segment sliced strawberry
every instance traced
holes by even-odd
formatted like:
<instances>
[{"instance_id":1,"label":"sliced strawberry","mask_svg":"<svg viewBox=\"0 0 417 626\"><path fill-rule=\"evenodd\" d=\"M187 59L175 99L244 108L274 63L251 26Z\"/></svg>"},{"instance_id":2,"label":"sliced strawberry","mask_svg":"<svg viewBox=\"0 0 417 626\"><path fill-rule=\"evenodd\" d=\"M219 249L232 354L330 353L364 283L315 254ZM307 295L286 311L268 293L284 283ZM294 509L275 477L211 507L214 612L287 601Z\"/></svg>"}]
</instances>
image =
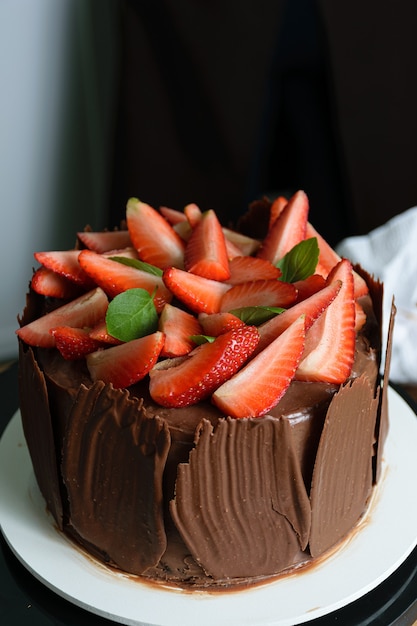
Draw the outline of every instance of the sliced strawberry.
<instances>
[{"instance_id":1,"label":"sliced strawberry","mask_svg":"<svg viewBox=\"0 0 417 626\"><path fill-rule=\"evenodd\" d=\"M219 312L221 300L226 291L230 289L230 285L202 277L177 268L167 268L163 274L163 281L170 292L188 307L192 311L198 314L203 312L208 313L214 313Z\"/></svg>"},{"instance_id":2,"label":"sliced strawberry","mask_svg":"<svg viewBox=\"0 0 417 626\"><path fill-rule=\"evenodd\" d=\"M198 205L194 203L188 203L184 208L184 213L190 226L193 228L199 223L202 217L202 212Z\"/></svg>"},{"instance_id":3,"label":"sliced strawberry","mask_svg":"<svg viewBox=\"0 0 417 626\"><path fill-rule=\"evenodd\" d=\"M245 323L239 318L233 314L228 312L220 312L222 313L207 314L203 313L199 315L199 320L204 334L208 336L216 337L228 331L245 325Z\"/></svg>"},{"instance_id":4,"label":"sliced strawberry","mask_svg":"<svg viewBox=\"0 0 417 626\"><path fill-rule=\"evenodd\" d=\"M121 257L133 259L138 259L139 256L135 248L131 247L112 249L102 253L106 258L117 257Z\"/></svg>"},{"instance_id":5,"label":"sliced strawberry","mask_svg":"<svg viewBox=\"0 0 417 626\"><path fill-rule=\"evenodd\" d=\"M114 231L106 231L100 232L88 231L78 232L77 235L78 238L86 248L90 249L98 253L103 253L112 250L126 248L132 246L129 233L127 230L118 230Z\"/></svg>"},{"instance_id":6,"label":"sliced strawberry","mask_svg":"<svg viewBox=\"0 0 417 626\"><path fill-rule=\"evenodd\" d=\"M203 213L199 222L194 228L185 250L185 257L184 261L185 269L190 272L209 279L223 281L227 280L230 275L229 264L224 235L220 223L214 210L209 210Z\"/></svg>"},{"instance_id":7,"label":"sliced strawberry","mask_svg":"<svg viewBox=\"0 0 417 626\"><path fill-rule=\"evenodd\" d=\"M224 227L223 228L224 237L241 251L241 255L246 256L252 255L256 253L262 243L258 240L228 228Z\"/></svg>"},{"instance_id":8,"label":"sliced strawberry","mask_svg":"<svg viewBox=\"0 0 417 626\"><path fill-rule=\"evenodd\" d=\"M84 270L94 281L98 285L112 298L122 292L132 288L142 288L152 294L156 291L154 297L154 301L157 311L160 311L164 305L172 299L172 295L164 284L161 277L145 271L132 267L123 264L89 250L85 249L79 253L79 263Z\"/></svg>"},{"instance_id":9,"label":"sliced strawberry","mask_svg":"<svg viewBox=\"0 0 417 626\"><path fill-rule=\"evenodd\" d=\"M212 401L225 415L237 418L256 417L262 416L278 403L290 384L301 358L304 347L305 333L304 318L300 317L289 326L284 332L246 364L240 371L215 390L212 396Z\"/></svg>"},{"instance_id":10,"label":"sliced strawberry","mask_svg":"<svg viewBox=\"0 0 417 626\"><path fill-rule=\"evenodd\" d=\"M240 257L242 256L242 252L240 248L225 237L225 243L227 252L227 256L229 260L229 261L234 258L236 257Z\"/></svg>"},{"instance_id":11,"label":"sliced strawberry","mask_svg":"<svg viewBox=\"0 0 417 626\"><path fill-rule=\"evenodd\" d=\"M51 329L60 326L70 326L79 328L92 327L100 320L104 318L108 307L108 300L106 295L102 289L99 287L91 291L39 318L17 330L16 334L29 345L48 348L55 347L55 340L52 334L50 333Z\"/></svg>"},{"instance_id":12,"label":"sliced strawberry","mask_svg":"<svg viewBox=\"0 0 417 626\"><path fill-rule=\"evenodd\" d=\"M113 345L118 345L124 342L112 336L108 333L105 318L96 324L89 332L89 336L93 339L102 343Z\"/></svg>"},{"instance_id":13,"label":"sliced strawberry","mask_svg":"<svg viewBox=\"0 0 417 626\"><path fill-rule=\"evenodd\" d=\"M305 238L309 207L309 203L306 194L302 191L298 191L290 199L278 218L273 224L257 253L257 257L269 260L271 263L275 264L291 249Z\"/></svg>"},{"instance_id":14,"label":"sliced strawberry","mask_svg":"<svg viewBox=\"0 0 417 626\"><path fill-rule=\"evenodd\" d=\"M312 381L321 381L336 384L342 384L350 375L354 359L356 335L355 330L355 306L353 273L351 263L346 259L342 259L329 275L328 281L341 280L342 286L338 294L308 332L306 339L306 346L305 353L296 374L297 380Z\"/></svg>"},{"instance_id":15,"label":"sliced strawberry","mask_svg":"<svg viewBox=\"0 0 417 626\"><path fill-rule=\"evenodd\" d=\"M287 307L295 302L297 295L296 289L292 284L276 280L255 280L233 286L223 295L220 305L220 311L230 311L234 309L242 307L257 306Z\"/></svg>"},{"instance_id":16,"label":"sliced strawberry","mask_svg":"<svg viewBox=\"0 0 417 626\"><path fill-rule=\"evenodd\" d=\"M211 393L238 370L254 350L258 341L258 330L252 326L244 326L221 335L215 339L213 343L206 343L197 347L183 360L163 361L157 364L150 372L150 394L155 401L164 406L173 407L187 406L209 397Z\"/></svg>"},{"instance_id":17,"label":"sliced strawberry","mask_svg":"<svg viewBox=\"0 0 417 626\"><path fill-rule=\"evenodd\" d=\"M362 305L357 301L355 301L355 332L357 333L362 329L365 324L367 320L367 316L365 311Z\"/></svg>"},{"instance_id":18,"label":"sliced strawberry","mask_svg":"<svg viewBox=\"0 0 417 626\"><path fill-rule=\"evenodd\" d=\"M128 228L133 245L137 250L140 258L144 261L163 269L168 266L183 267L184 253L184 242L162 215L149 205L131 197L127 204L126 216Z\"/></svg>"},{"instance_id":19,"label":"sliced strawberry","mask_svg":"<svg viewBox=\"0 0 417 626\"><path fill-rule=\"evenodd\" d=\"M101 380L106 383L111 384L116 388L123 388L128 387L145 377L157 361L164 343L164 334L157 330L155 333L115 346L88 354L86 358L87 366L93 381Z\"/></svg>"},{"instance_id":20,"label":"sliced strawberry","mask_svg":"<svg viewBox=\"0 0 417 626\"><path fill-rule=\"evenodd\" d=\"M73 283L63 276L45 267L42 266L36 270L31 281L31 288L37 293L46 297L66 299L74 298L80 294L82 288Z\"/></svg>"},{"instance_id":21,"label":"sliced strawberry","mask_svg":"<svg viewBox=\"0 0 417 626\"><path fill-rule=\"evenodd\" d=\"M83 328L75 328L68 326L59 326L50 330L55 340L55 345L65 360L77 360L83 358L88 354L98 349L102 346L101 342L94 339L90 336L89 331Z\"/></svg>"},{"instance_id":22,"label":"sliced strawberry","mask_svg":"<svg viewBox=\"0 0 417 626\"><path fill-rule=\"evenodd\" d=\"M306 332L320 316L324 312L340 291L342 284L340 280L335 280L321 290L302 301L292 306L282 313L276 316L259 326L260 340L257 348L255 352L260 352L302 315L305 317L305 327Z\"/></svg>"},{"instance_id":23,"label":"sliced strawberry","mask_svg":"<svg viewBox=\"0 0 417 626\"><path fill-rule=\"evenodd\" d=\"M186 243L189 239L192 233L192 228L187 220L178 223L173 225L173 228L182 240Z\"/></svg>"},{"instance_id":24,"label":"sliced strawberry","mask_svg":"<svg viewBox=\"0 0 417 626\"><path fill-rule=\"evenodd\" d=\"M79 250L67 250L65 251L58 251L36 252L34 255L35 259L43 266L66 278L77 285L90 290L94 285L90 277L83 271L78 262Z\"/></svg>"},{"instance_id":25,"label":"sliced strawberry","mask_svg":"<svg viewBox=\"0 0 417 626\"><path fill-rule=\"evenodd\" d=\"M162 206L158 208L160 212L167 221L172 225L187 221L187 217L186 217L185 213L169 207Z\"/></svg>"},{"instance_id":26,"label":"sliced strawberry","mask_svg":"<svg viewBox=\"0 0 417 626\"><path fill-rule=\"evenodd\" d=\"M288 202L287 198L283 196L279 196L272 202L270 210L269 229L270 229L276 220L281 214Z\"/></svg>"},{"instance_id":27,"label":"sliced strawberry","mask_svg":"<svg viewBox=\"0 0 417 626\"><path fill-rule=\"evenodd\" d=\"M234 285L254 280L268 279L276 279L281 275L281 271L269 261L255 257L247 256L237 256L229 261L230 275L227 281L229 284Z\"/></svg>"},{"instance_id":28,"label":"sliced strawberry","mask_svg":"<svg viewBox=\"0 0 417 626\"><path fill-rule=\"evenodd\" d=\"M191 339L191 335L198 335L202 333L201 325L195 316L170 304L166 304L163 309L160 316L158 329L165 334L165 342L160 356L169 357L174 357L186 355L195 347L195 343Z\"/></svg>"},{"instance_id":29,"label":"sliced strawberry","mask_svg":"<svg viewBox=\"0 0 417 626\"><path fill-rule=\"evenodd\" d=\"M319 248L319 257L316 272L320 274L325 278L329 275L330 271L340 262L341 258L338 254L317 231L308 221L306 238L316 237ZM354 271L354 288L355 298L358 298L364 295L367 295L369 291L367 284L363 277Z\"/></svg>"},{"instance_id":30,"label":"sliced strawberry","mask_svg":"<svg viewBox=\"0 0 417 626\"><path fill-rule=\"evenodd\" d=\"M326 280L322 275L318 274L313 274L305 279L297 281L293 283L297 290L297 302L304 300L322 289L326 286Z\"/></svg>"}]
</instances>

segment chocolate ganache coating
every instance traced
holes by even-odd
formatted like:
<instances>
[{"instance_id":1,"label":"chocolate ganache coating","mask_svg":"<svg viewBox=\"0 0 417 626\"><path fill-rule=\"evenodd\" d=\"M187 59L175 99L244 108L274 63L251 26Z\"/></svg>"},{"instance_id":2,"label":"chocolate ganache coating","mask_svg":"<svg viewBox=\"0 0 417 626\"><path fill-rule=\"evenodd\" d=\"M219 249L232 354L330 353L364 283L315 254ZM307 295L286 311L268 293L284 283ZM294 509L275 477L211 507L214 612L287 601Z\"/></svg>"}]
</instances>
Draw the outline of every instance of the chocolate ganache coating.
<instances>
[{"instance_id":1,"label":"chocolate ganache coating","mask_svg":"<svg viewBox=\"0 0 417 626\"><path fill-rule=\"evenodd\" d=\"M343 386L293 381L283 398L265 417L235 420L227 417L209 402L178 409L161 408L150 397L146 379L124 391L100 382L93 383L83 362L65 361L56 350L32 348L20 341L20 393L22 421L38 484L58 527L105 563L130 573L175 584L218 588L260 581L307 563L326 552L345 537L364 513L377 475L377 454L382 400L387 390L379 385L381 286L370 279L374 306L369 296L362 301L368 321L357 337L356 355L351 377ZM31 294L24 316L25 321L39 314L36 297Z\"/></svg>"}]
</instances>

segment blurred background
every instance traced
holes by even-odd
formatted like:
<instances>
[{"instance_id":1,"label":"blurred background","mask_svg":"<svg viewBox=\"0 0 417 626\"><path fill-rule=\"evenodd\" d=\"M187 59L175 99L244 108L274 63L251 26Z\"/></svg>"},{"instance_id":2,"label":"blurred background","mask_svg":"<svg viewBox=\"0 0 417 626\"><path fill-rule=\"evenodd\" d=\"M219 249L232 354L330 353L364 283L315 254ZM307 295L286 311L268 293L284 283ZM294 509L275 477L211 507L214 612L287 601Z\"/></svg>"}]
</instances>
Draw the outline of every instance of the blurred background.
<instances>
[{"instance_id":1,"label":"blurred background","mask_svg":"<svg viewBox=\"0 0 417 626\"><path fill-rule=\"evenodd\" d=\"M135 195L155 206L164 204L180 209L188 202L196 202L204 209L214 207L224 222L235 222L254 198L305 189L310 199L312 223L334 245L346 236L366 233L417 203L417 3L413 0L336 3L331 0L211 0L0 0L0 209L2 221L0 248L0 359L13 358L17 350L15 330L37 250L70 248L77 232L89 223L94 229L118 225L123 218L127 197Z\"/></svg>"}]
</instances>

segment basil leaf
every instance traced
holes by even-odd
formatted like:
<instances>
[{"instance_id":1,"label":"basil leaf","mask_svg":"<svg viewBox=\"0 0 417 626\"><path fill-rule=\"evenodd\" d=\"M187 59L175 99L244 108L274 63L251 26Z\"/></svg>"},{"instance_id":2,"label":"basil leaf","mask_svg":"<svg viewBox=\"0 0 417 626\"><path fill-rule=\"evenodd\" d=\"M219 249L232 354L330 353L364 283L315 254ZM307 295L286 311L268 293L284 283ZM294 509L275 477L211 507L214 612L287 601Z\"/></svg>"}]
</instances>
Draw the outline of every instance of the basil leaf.
<instances>
[{"instance_id":1,"label":"basil leaf","mask_svg":"<svg viewBox=\"0 0 417 626\"><path fill-rule=\"evenodd\" d=\"M128 257L118 256L109 257L109 258L120 263L149 273L158 276L163 276L163 271L159 268L155 266L137 259L133 259Z\"/></svg>"},{"instance_id":2,"label":"basil leaf","mask_svg":"<svg viewBox=\"0 0 417 626\"><path fill-rule=\"evenodd\" d=\"M125 342L150 334L156 331L158 326L158 317L153 300L153 295L149 294L146 290L139 288L134 288L118 294L109 304L106 316L106 323L109 334L118 339Z\"/></svg>"},{"instance_id":3,"label":"basil leaf","mask_svg":"<svg viewBox=\"0 0 417 626\"><path fill-rule=\"evenodd\" d=\"M283 312L285 309L278 307L253 306L249 307L243 307L231 310L230 312L244 322L249 325L253 325L258 326L279 314Z\"/></svg>"},{"instance_id":4,"label":"basil leaf","mask_svg":"<svg viewBox=\"0 0 417 626\"><path fill-rule=\"evenodd\" d=\"M215 337L210 336L200 334L202 335L191 335L190 338L196 345L201 345L205 343L213 343L215 339Z\"/></svg>"},{"instance_id":5,"label":"basil leaf","mask_svg":"<svg viewBox=\"0 0 417 626\"><path fill-rule=\"evenodd\" d=\"M319 248L316 236L308 239L304 240L297 244L277 263L277 267L281 270L282 274L279 279L283 281L292 283L297 281L306 279L315 272L319 256Z\"/></svg>"}]
</instances>

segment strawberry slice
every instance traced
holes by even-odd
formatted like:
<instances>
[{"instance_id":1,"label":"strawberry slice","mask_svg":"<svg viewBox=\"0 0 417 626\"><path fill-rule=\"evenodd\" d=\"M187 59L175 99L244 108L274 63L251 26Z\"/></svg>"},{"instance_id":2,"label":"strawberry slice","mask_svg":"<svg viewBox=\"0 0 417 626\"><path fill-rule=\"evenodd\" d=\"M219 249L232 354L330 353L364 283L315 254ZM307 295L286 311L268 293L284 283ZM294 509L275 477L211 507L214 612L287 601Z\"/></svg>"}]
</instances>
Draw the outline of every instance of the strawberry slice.
<instances>
[{"instance_id":1,"label":"strawberry slice","mask_svg":"<svg viewBox=\"0 0 417 626\"><path fill-rule=\"evenodd\" d=\"M87 289L91 289L94 285L90 277L83 271L78 262L79 250L68 250L64 251L54 251L38 252L34 253L35 259L43 266L53 271L69 280L75 284Z\"/></svg>"},{"instance_id":2,"label":"strawberry slice","mask_svg":"<svg viewBox=\"0 0 417 626\"><path fill-rule=\"evenodd\" d=\"M179 407L195 404L201 400L209 397L211 393L238 370L247 359L256 347L259 337L257 329L252 326L244 326L221 335L215 339L213 343L202 344L196 348L186 358L161 361L150 372L150 394L156 403L169 407Z\"/></svg>"},{"instance_id":3,"label":"strawberry slice","mask_svg":"<svg viewBox=\"0 0 417 626\"><path fill-rule=\"evenodd\" d=\"M230 260L229 263L230 275L227 281L229 284L234 285L254 280L268 279L276 279L281 275L281 271L269 261L260 258L248 256L237 256Z\"/></svg>"},{"instance_id":4,"label":"strawberry slice","mask_svg":"<svg viewBox=\"0 0 417 626\"><path fill-rule=\"evenodd\" d=\"M355 313L354 284L352 266L348 259L342 259L329 275L328 281L341 280L342 286L338 294L313 326L309 330L306 339L305 353L296 374L297 380L310 381L321 381L336 384L343 384L351 373L354 358L356 337L355 330Z\"/></svg>"},{"instance_id":5,"label":"strawberry slice","mask_svg":"<svg viewBox=\"0 0 417 626\"><path fill-rule=\"evenodd\" d=\"M70 326L79 328L92 327L98 322L105 317L108 305L108 300L106 295L102 289L98 287L97 288L80 296L76 299L56 309L20 328L16 332L17 336L29 345L47 348L53 348L55 345L55 340L50 331L54 328L60 326Z\"/></svg>"},{"instance_id":6,"label":"strawberry slice","mask_svg":"<svg viewBox=\"0 0 417 626\"><path fill-rule=\"evenodd\" d=\"M200 221L202 217L202 212L198 205L194 203L188 203L184 208L184 214L190 226L194 229Z\"/></svg>"},{"instance_id":7,"label":"strawberry slice","mask_svg":"<svg viewBox=\"0 0 417 626\"><path fill-rule=\"evenodd\" d=\"M259 417L265 414L278 403L290 384L301 358L304 347L305 335L304 320L303 315L295 321L276 339L247 363L240 371L215 390L212 396L212 401L225 415L237 418Z\"/></svg>"},{"instance_id":8,"label":"strawberry slice","mask_svg":"<svg viewBox=\"0 0 417 626\"><path fill-rule=\"evenodd\" d=\"M163 274L163 280L169 291L195 313L214 313L219 312L221 300L226 291L230 289L230 285L225 283L205 278L185 271L178 268L167 268Z\"/></svg>"},{"instance_id":9,"label":"strawberry slice","mask_svg":"<svg viewBox=\"0 0 417 626\"><path fill-rule=\"evenodd\" d=\"M163 269L168 266L183 267L184 257L184 242L162 215L149 205L134 198L130 198L127 204L126 216L128 228L133 245L138 252L140 259L150 264Z\"/></svg>"},{"instance_id":10,"label":"strawberry slice","mask_svg":"<svg viewBox=\"0 0 417 626\"><path fill-rule=\"evenodd\" d=\"M76 233L78 238L86 248L90 249L98 253L103 253L112 250L121 249L131 247L132 243L131 242L129 233L127 230L105 231L100 232L86 231Z\"/></svg>"},{"instance_id":11,"label":"strawberry slice","mask_svg":"<svg viewBox=\"0 0 417 626\"><path fill-rule=\"evenodd\" d=\"M162 281L162 277L134 267L128 266L96 253L90 250L84 249L79 254L79 263L83 269L94 281L98 285L112 298L122 292L132 288L141 288L147 290L151 295L156 291L154 298L154 303L158 312L162 309L164 305L172 299L172 295Z\"/></svg>"},{"instance_id":12,"label":"strawberry slice","mask_svg":"<svg viewBox=\"0 0 417 626\"><path fill-rule=\"evenodd\" d=\"M122 341L114 337L108 333L107 329L107 325L105 319L103 319L93 326L89 332L89 336L93 339L103 344L103 343L107 344L116 345L123 343Z\"/></svg>"},{"instance_id":13,"label":"strawberry slice","mask_svg":"<svg viewBox=\"0 0 417 626\"><path fill-rule=\"evenodd\" d=\"M312 274L312 275L302 280L296 281L293 283L297 290L297 302L304 300L322 289L326 286L326 279L322 275L318 274Z\"/></svg>"},{"instance_id":14,"label":"strawberry slice","mask_svg":"<svg viewBox=\"0 0 417 626\"><path fill-rule=\"evenodd\" d=\"M130 247L123 248L113 249L100 253L107 258L117 257L121 257L133 259L139 259L139 256L135 248L128 246Z\"/></svg>"},{"instance_id":15,"label":"strawberry slice","mask_svg":"<svg viewBox=\"0 0 417 626\"><path fill-rule=\"evenodd\" d=\"M292 284L276 280L255 280L236 285L232 287L223 295L220 305L220 311L230 311L234 309L242 307L259 306L288 307L295 302L297 295L297 290Z\"/></svg>"},{"instance_id":16,"label":"strawberry slice","mask_svg":"<svg viewBox=\"0 0 417 626\"><path fill-rule=\"evenodd\" d=\"M283 196L278 196L272 203L270 209L269 230L274 223L281 214L288 202L287 198Z\"/></svg>"},{"instance_id":17,"label":"strawberry slice","mask_svg":"<svg viewBox=\"0 0 417 626\"><path fill-rule=\"evenodd\" d=\"M261 244L260 240L255 239L243 234L228 228L224 227L222 228L226 240L238 248L243 256L249 256L255 254L259 248Z\"/></svg>"},{"instance_id":18,"label":"strawberry slice","mask_svg":"<svg viewBox=\"0 0 417 626\"><path fill-rule=\"evenodd\" d=\"M79 295L80 295L81 288L63 276L45 267L42 266L34 272L31 282L31 288L37 293L46 297L65 299L71 299Z\"/></svg>"},{"instance_id":19,"label":"strawberry slice","mask_svg":"<svg viewBox=\"0 0 417 626\"><path fill-rule=\"evenodd\" d=\"M220 312L222 313L207 314L203 313L199 315L199 320L204 334L208 336L216 337L228 331L245 325L245 323L239 318L233 314L228 312Z\"/></svg>"},{"instance_id":20,"label":"strawberry slice","mask_svg":"<svg viewBox=\"0 0 417 626\"><path fill-rule=\"evenodd\" d=\"M255 353L260 352L302 315L305 317L305 330L307 331L320 316L324 312L340 291L342 284L340 280L335 280L321 290L302 301L292 306L282 313L272 318L258 327L260 335L260 340Z\"/></svg>"},{"instance_id":21,"label":"strawberry slice","mask_svg":"<svg viewBox=\"0 0 417 626\"><path fill-rule=\"evenodd\" d=\"M163 216L172 226L182 222L186 222L187 220L185 213L169 207L164 206L160 206L159 209L160 212Z\"/></svg>"},{"instance_id":22,"label":"strawberry slice","mask_svg":"<svg viewBox=\"0 0 417 626\"><path fill-rule=\"evenodd\" d=\"M325 278L329 275L330 271L340 262L341 258L338 254L308 221L306 237L308 238L316 236L319 248L319 257L316 271ZM362 296L367 295L369 291L368 286L364 278L354 271L354 291L356 299Z\"/></svg>"},{"instance_id":23,"label":"strawberry slice","mask_svg":"<svg viewBox=\"0 0 417 626\"><path fill-rule=\"evenodd\" d=\"M194 228L185 250L185 257L184 261L185 269L190 272L209 279L223 281L228 279L230 275L229 264L225 239L220 223L214 210L211 209L203 213L201 218Z\"/></svg>"},{"instance_id":24,"label":"strawberry slice","mask_svg":"<svg viewBox=\"0 0 417 626\"><path fill-rule=\"evenodd\" d=\"M93 381L101 380L106 383L111 384L116 388L123 388L128 387L145 377L157 361L164 343L164 336L162 332L156 331L155 333L115 346L88 354L86 358L87 366Z\"/></svg>"},{"instance_id":25,"label":"strawberry slice","mask_svg":"<svg viewBox=\"0 0 417 626\"><path fill-rule=\"evenodd\" d=\"M309 203L306 194L300 190L293 195L284 208L279 216L273 224L257 253L257 257L269 260L271 263L275 264L298 243L305 239L307 222L309 209Z\"/></svg>"},{"instance_id":26,"label":"strawberry slice","mask_svg":"<svg viewBox=\"0 0 417 626\"><path fill-rule=\"evenodd\" d=\"M88 354L97 350L102 346L101 342L94 339L90 336L89 331L83 328L75 328L68 326L59 326L50 330L55 340L55 345L65 360L77 360L83 358Z\"/></svg>"},{"instance_id":27,"label":"strawberry slice","mask_svg":"<svg viewBox=\"0 0 417 626\"><path fill-rule=\"evenodd\" d=\"M195 347L195 343L189 338L193 335L198 335L202 333L201 325L195 316L170 304L166 304L163 309L160 316L158 329L165 334L165 341L164 346L161 352L161 356L168 357L172 357L183 356L187 354Z\"/></svg>"}]
</instances>

